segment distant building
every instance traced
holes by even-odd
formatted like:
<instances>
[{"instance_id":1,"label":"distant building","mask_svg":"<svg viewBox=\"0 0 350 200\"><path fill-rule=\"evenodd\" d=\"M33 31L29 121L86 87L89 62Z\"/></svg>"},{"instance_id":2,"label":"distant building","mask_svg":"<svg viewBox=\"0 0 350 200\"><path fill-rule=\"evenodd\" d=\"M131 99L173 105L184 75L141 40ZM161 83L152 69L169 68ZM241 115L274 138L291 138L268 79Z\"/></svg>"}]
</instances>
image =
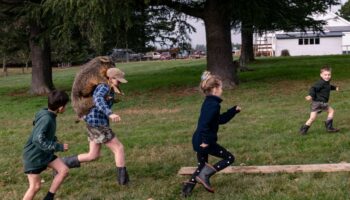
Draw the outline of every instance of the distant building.
<instances>
[{"instance_id":1,"label":"distant building","mask_svg":"<svg viewBox=\"0 0 350 200\"><path fill-rule=\"evenodd\" d=\"M280 56L283 49L284 50L288 50L291 56L310 55L329 55L350 53L350 22L339 16L331 12L325 14L312 16L314 19L327 21L323 28L325 32L315 32L311 31L303 32L290 32L278 31L266 33L260 36L256 35L254 38L254 43L256 51L256 54L271 56Z\"/></svg>"}]
</instances>

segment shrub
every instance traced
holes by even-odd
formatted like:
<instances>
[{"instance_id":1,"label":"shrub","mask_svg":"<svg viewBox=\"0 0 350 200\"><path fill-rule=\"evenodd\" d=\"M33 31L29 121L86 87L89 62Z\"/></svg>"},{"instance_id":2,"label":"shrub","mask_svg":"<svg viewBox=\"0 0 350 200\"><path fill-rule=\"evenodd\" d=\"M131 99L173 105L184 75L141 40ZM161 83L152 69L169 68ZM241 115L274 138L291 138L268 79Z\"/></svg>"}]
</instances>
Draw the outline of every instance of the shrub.
<instances>
[{"instance_id":1,"label":"shrub","mask_svg":"<svg viewBox=\"0 0 350 200\"><path fill-rule=\"evenodd\" d=\"M281 51L281 56L290 56L290 54L288 50L286 49L285 49Z\"/></svg>"}]
</instances>

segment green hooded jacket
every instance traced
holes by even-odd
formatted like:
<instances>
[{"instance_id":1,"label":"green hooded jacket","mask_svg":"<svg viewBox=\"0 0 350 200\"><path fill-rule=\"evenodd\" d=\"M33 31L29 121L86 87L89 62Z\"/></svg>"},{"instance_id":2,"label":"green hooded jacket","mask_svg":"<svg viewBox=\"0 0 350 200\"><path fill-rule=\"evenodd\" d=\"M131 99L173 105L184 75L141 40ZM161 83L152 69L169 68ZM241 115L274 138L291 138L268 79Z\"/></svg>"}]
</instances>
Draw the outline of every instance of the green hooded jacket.
<instances>
[{"instance_id":1,"label":"green hooded jacket","mask_svg":"<svg viewBox=\"0 0 350 200\"><path fill-rule=\"evenodd\" d=\"M35 115L35 119L33 122L34 127L30 136L26 144L25 145L23 154L24 170L25 172L42 168L46 167L55 157L54 152L59 151L64 151L63 144L57 143L57 139L55 135L56 129L56 114L52 112L48 111L48 109L42 109Z\"/></svg>"}]
</instances>

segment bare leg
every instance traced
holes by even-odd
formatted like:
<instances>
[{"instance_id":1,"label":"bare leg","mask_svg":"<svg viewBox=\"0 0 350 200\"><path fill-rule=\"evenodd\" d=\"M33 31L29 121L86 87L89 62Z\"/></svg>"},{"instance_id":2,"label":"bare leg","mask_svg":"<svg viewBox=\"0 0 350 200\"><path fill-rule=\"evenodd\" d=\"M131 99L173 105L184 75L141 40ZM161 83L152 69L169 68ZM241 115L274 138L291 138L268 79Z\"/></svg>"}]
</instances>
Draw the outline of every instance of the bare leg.
<instances>
[{"instance_id":1,"label":"bare leg","mask_svg":"<svg viewBox=\"0 0 350 200\"><path fill-rule=\"evenodd\" d=\"M57 175L54 178L50 187L49 192L53 193L57 193L56 192L64 180L67 175L68 175L69 169L63 162L59 157L58 159L56 159L50 163L49 164L48 166L51 168L52 168L57 171Z\"/></svg>"},{"instance_id":2,"label":"bare leg","mask_svg":"<svg viewBox=\"0 0 350 200\"><path fill-rule=\"evenodd\" d=\"M28 174L29 187L26 192L23 198L23 200L32 200L37 192L40 190L41 184L41 178L39 174Z\"/></svg>"},{"instance_id":3,"label":"bare leg","mask_svg":"<svg viewBox=\"0 0 350 200\"><path fill-rule=\"evenodd\" d=\"M124 147L122 143L115 137L113 139L106 143L105 143L108 148L114 153L116 166L119 167L123 167L125 166L125 162Z\"/></svg>"},{"instance_id":4,"label":"bare leg","mask_svg":"<svg viewBox=\"0 0 350 200\"><path fill-rule=\"evenodd\" d=\"M307 120L305 124L309 126L311 126L311 125L315 120L317 116L317 112L311 112L310 114L310 118Z\"/></svg>"},{"instance_id":5,"label":"bare leg","mask_svg":"<svg viewBox=\"0 0 350 200\"><path fill-rule=\"evenodd\" d=\"M335 112L333 108L332 107L328 107L327 114L328 112L327 119L328 120L329 120L333 119L334 115L334 111Z\"/></svg>"},{"instance_id":6,"label":"bare leg","mask_svg":"<svg viewBox=\"0 0 350 200\"><path fill-rule=\"evenodd\" d=\"M79 153L78 158L79 162L87 162L95 160L100 157L100 154L101 144L98 144L92 141L90 141L89 144L89 151L88 153L80 154Z\"/></svg>"}]
</instances>

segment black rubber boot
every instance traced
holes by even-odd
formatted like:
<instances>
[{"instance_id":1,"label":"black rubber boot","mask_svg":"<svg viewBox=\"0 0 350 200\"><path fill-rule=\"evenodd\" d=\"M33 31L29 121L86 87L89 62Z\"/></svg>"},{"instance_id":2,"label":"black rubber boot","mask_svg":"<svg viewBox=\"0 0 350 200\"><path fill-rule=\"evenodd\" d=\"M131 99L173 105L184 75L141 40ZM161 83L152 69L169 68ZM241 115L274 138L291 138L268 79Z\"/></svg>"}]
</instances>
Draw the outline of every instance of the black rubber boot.
<instances>
[{"instance_id":1,"label":"black rubber boot","mask_svg":"<svg viewBox=\"0 0 350 200\"><path fill-rule=\"evenodd\" d=\"M127 172L126 167L117 167L117 180L120 185L124 185L128 184L129 180L129 177Z\"/></svg>"},{"instance_id":2,"label":"black rubber boot","mask_svg":"<svg viewBox=\"0 0 350 200\"><path fill-rule=\"evenodd\" d=\"M329 132L334 133L335 132L337 132L341 129L334 128L333 125L333 119L325 121L326 130Z\"/></svg>"},{"instance_id":3,"label":"black rubber boot","mask_svg":"<svg viewBox=\"0 0 350 200\"><path fill-rule=\"evenodd\" d=\"M198 176L196 177L196 181L202 184L208 192L214 193L214 189L211 186L209 180L210 177L216 173L216 169L212 166L206 163L204 167L202 169Z\"/></svg>"},{"instance_id":4,"label":"black rubber boot","mask_svg":"<svg viewBox=\"0 0 350 200\"><path fill-rule=\"evenodd\" d=\"M181 196L185 198L191 196L192 192L192 191L194 188L196 184L197 183L191 182L184 182L183 185L182 189Z\"/></svg>"},{"instance_id":5,"label":"black rubber boot","mask_svg":"<svg viewBox=\"0 0 350 200\"><path fill-rule=\"evenodd\" d=\"M79 161L77 156L72 156L68 157L65 157L61 158L65 165L69 168L79 168L80 166L80 161ZM55 170L53 170L53 176L56 176L57 175L57 171Z\"/></svg>"},{"instance_id":6,"label":"black rubber boot","mask_svg":"<svg viewBox=\"0 0 350 200\"><path fill-rule=\"evenodd\" d=\"M67 166L70 168L79 168L80 166L80 161L79 161L77 156L72 156L68 157L63 157L62 159L63 161L66 165Z\"/></svg>"},{"instance_id":7,"label":"black rubber boot","mask_svg":"<svg viewBox=\"0 0 350 200\"><path fill-rule=\"evenodd\" d=\"M306 135L308 130L310 127L311 126L309 126L305 124L306 125L303 125L300 129L299 133L302 135Z\"/></svg>"}]
</instances>

